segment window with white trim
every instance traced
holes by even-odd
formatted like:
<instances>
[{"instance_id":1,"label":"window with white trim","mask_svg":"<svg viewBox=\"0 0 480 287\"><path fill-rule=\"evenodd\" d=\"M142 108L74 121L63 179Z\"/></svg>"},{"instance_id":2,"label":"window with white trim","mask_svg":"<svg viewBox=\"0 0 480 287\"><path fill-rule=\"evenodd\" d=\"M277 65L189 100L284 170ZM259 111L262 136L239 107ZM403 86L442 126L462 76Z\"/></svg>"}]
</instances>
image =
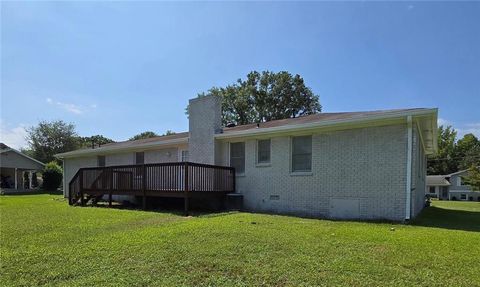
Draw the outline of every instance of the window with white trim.
<instances>
[{"instance_id":1,"label":"window with white trim","mask_svg":"<svg viewBox=\"0 0 480 287\"><path fill-rule=\"evenodd\" d=\"M461 200L466 200L467 198L466 194L461 194Z\"/></svg>"},{"instance_id":2,"label":"window with white trim","mask_svg":"<svg viewBox=\"0 0 480 287\"><path fill-rule=\"evenodd\" d=\"M189 157L189 153L188 150L182 150L181 153L181 161L184 162L188 161Z\"/></svg>"},{"instance_id":3,"label":"window with white trim","mask_svg":"<svg viewBox=\"0 0 480 287\"><path fill-rule=\"evenodd\" d=\"M291 154L292 152L291 161L291 172L311 172L312 168L312 136L299 136L292 138L292 147Z\"/></svg>"},{"instance_id":4,"label":"window with white trim","mask_svg":"<svg viewBox=\"0 0 480 287\"><path fill-rule=\"evenodd\" d=\"M465 183L462 176L458 175L457 180L457 186L463 186Z\"/></svg>"},{"instance_id":5,"label":"window with white trim","mask_svg":"<svg viewBox=\"0 0 480 287\"><path fill-rule=\"evenodd\" d=\"M270 163L271 153L271 142L270 138L265 140L258 140L257 143L257 164L266 164Z\"/></svg>"},{"instance_id":6,"label":"window with white trim","mask_svg":"<svg viewBox=\"0 0 480 287\"><path fill-rule=\"evenodd\" d=\"M230 143L230 166L235 168L235 172L238 174L243 174L245 171L245 143L243 142L239 142L235 143Z\"/></svg>"}]
</instances>

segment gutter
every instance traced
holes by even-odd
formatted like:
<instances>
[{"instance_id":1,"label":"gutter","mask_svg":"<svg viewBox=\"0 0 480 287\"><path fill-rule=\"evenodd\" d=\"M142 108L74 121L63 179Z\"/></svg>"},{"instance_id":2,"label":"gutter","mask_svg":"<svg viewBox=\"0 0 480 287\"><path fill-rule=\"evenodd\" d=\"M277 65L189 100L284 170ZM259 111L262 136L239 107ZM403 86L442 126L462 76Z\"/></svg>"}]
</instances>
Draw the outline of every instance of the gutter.
<instances>
[{"instance_id":1,"label":"gutter","mask_svg":"<svg viewBox=\"0 0 480 287\"><path fill-rule=\"evenodd\" d=\"M411 189L412 175L412 151L413 143L412 120L412 116L407 116L407 154L406 177L406 204L405 211L406 209L405 220L407 220L408 221L411 217L411 195L412 187Z\"/></svg>"},{"instance_id":2,"label":"gutter","mask_svg":"<svg viewBox=\"0 0 480 287\"><path fill-rule=\"evenodd\" d=\"M385 115L366 116L350 119L345 119L325 121L292 125L288 125L268 128L252 129L241 131L227 133L217 134L216 133L214 137L217 139L222 139L231 138L254 135L281 132L285 132L302 129L310 129L322 127L331 127L349 124L363 123L367 123L377 121L385 120L400 119L406 116L419 116L436 115L438 109L424 109L426 110L403 112L396 112Z\"/></svg>"}]
</instances>

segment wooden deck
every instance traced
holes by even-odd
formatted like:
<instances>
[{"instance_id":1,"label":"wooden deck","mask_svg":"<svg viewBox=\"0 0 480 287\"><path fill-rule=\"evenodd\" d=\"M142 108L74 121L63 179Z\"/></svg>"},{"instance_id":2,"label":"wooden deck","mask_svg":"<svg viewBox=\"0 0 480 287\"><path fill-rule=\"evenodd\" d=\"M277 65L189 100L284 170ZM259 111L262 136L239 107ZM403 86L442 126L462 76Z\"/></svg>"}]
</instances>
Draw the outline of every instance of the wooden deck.
<instances>
[{"instance_id":1,"label":"wooden deck","mask_svg":"<svg viewBox=\"0 0 480 287\"><path fill-rule=\"evenodd\" d=\"M221 166L184 162L167 163L135 165L83 168L79 169L69 184L69 205L79 204L84 205L90 200L108 195L110 207L113 195L124 195L141 196L143 200L143 208L146 209L146 201L148 197L172 197L183 198L185 213L188 214L189 198L195 197L222 196L235 191L235 168Z\"/></svg>"}]
</instances>

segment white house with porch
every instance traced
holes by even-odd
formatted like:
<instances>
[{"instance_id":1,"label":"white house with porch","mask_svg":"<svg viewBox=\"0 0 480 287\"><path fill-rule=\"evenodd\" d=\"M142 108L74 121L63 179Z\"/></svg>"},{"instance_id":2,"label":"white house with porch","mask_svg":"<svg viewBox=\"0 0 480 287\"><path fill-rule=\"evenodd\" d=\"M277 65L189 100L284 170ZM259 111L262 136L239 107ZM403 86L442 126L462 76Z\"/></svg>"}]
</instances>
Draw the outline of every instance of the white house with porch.
<instances>
[{"instance_id":1,"label":"white house with porch","mask_svg":"<svg viewBox=\"0 0 480 287\"><path fill-rule=\"evenodd\" d=\"M0 165L1 187L3 189L12 189L19 190L32 189L33 175L36 172L41 171L44 167L43 163L24 154L19 151L8 146L0 142ZM28 180L25 180L27 175Z\"/></svg>"}]
</instances>

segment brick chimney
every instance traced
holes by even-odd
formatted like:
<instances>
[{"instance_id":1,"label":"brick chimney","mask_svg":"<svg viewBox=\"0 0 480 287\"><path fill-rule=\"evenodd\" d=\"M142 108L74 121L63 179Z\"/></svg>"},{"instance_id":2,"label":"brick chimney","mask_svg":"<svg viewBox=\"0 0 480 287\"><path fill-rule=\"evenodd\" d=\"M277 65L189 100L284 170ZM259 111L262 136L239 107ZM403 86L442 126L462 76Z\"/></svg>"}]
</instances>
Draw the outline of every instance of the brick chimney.
<instances>
[{"instance_id":1,"label":"brick chimney","mask_svg":"<svg viewBox=\"0 0 480 287\"><path fill-rule=\"evenodd\" d=\"M208 164L215 164L215 145L214 134L221 130L221 97L210 95L208 96L200 97L189 100L189 161L194 162Z\"/></svg>"}]
</instances>

